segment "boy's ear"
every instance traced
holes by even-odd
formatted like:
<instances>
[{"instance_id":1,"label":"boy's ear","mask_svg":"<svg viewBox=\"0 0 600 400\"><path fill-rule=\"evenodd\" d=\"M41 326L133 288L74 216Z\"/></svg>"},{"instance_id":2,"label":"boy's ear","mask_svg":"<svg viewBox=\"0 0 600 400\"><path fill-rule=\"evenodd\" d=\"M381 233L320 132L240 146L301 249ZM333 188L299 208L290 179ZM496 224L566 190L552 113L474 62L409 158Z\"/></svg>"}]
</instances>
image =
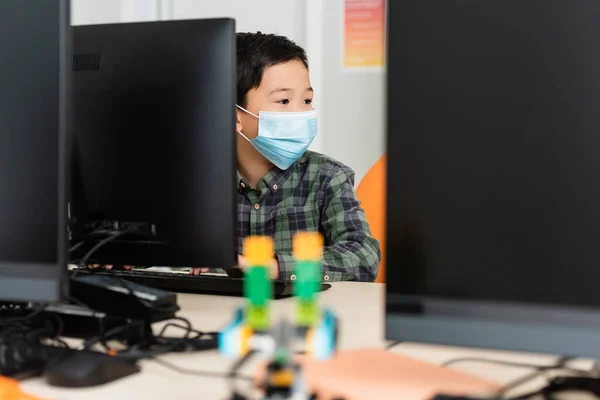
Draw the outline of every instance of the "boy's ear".
<instances>
[{"instance_id":1,"label":"boy's ear","mask_svg":"<svg viewBox=\"0 0 600 400\"><path fill-rule=\"evenodd\" d=\"M241 114L243 112L238 109L238 110L236 110L236 132L243 132L243 126L241 118Z\"/></svg>"}]
</instances>

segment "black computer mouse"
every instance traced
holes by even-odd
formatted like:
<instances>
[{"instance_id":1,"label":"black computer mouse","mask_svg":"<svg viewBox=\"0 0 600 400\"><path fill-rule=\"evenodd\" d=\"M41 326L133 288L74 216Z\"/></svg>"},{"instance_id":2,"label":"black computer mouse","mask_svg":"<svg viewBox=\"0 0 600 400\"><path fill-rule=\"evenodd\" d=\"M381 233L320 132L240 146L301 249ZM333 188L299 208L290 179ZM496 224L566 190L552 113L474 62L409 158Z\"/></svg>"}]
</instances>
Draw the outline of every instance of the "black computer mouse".
<instances>
[{"instance_id":1,"label":"black computer mouse","mask_svg":"<svg viewBox=\"0 0 600 400\"><path fill-rule=\"evenodd\" d=\"M53 360L46 368L44 373L47 383L52 386L67 387L76 388L98 386L131 375L140 371L136 362L122 359L102 353L91 351L79 351L57 360Z\"/></svg>"}]
</instances>

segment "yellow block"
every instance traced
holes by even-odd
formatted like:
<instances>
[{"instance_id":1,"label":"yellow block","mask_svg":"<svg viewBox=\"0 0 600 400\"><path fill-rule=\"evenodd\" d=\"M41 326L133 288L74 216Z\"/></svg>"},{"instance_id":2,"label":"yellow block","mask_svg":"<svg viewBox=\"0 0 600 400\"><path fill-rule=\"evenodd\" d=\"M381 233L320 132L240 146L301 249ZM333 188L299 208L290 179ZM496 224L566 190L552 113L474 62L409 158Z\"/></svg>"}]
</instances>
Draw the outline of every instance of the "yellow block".
<instances>
[{"instance_id":1,"label":"yellow block","mask_svg":"<svg viewBox=\"0 0 600 400\"><path fill-rule=\"evenodd\" d=\"M240 352L242 356L246 355L249 352L250 348L250 340L253 334L253 331L251 327L247 325L245 325L239 329L241 329L241 336L240 341L241 339L240 348Z\"/></svg>"},{"instance_id":2,"label":"yellow block","mask_svg":"<svg viewBox=\"0 0 600 400\"><path fill-rule=\"evenodd\" d=\"M293 385L294 377L294 373L288 369L283 370L272 373L269 378L269 382L271 386L278 387L290 387Z\"/></svg>"},{"instance_id":3,"label":"yellow block","mask_svg":"<svg viewBox=\"0 0 600 400\"><path fill-rule=\"evenodd\" d=\"M293 254L296 260L320 260L323 252L324 240L322 235L317 232L302 232L296 234L293 239Z\"/></svg>"},{"instance_id":4,"label":"yellow block","mask_svg":"<svg viewBox=\"0 0 600 400\"><path fill-rule=\"evenodd\" d=\"M312 327L308 329L306 336L306 344L305 342L306 349L306 353L309 357L310 356L312 355L313 345L314 328Z\"/></svg>"},{"instance_id":5,"label":"yellow block","mask_svg":"<svg viewBox=\"0 0 600 400\"><path fill-rule=\"evenodd\" d=\"M274 257L274 247L273 238L266 236L249 236L244 241L244 254L250 266L269 266Z\"/></svg>"}]
</instances>

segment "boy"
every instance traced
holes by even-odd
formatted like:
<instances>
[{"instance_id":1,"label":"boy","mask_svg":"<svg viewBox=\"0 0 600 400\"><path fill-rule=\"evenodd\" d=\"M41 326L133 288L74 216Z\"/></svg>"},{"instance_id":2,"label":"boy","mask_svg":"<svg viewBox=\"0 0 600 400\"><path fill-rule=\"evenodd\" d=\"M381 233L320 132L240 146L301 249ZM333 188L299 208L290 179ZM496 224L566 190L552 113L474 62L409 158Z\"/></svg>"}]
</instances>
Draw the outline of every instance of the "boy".
<instances>
[{"instance_id":1,"label":"boy","mask_svg":"<svg viewBox=\"0 0 600 400\"><path fill-rule=\"evenodd\" d=\"M320 231L325 239L323 259L323 281L355 280L360 281L375 281L380 259L379 243L371 236L364 212L360 207L354 189L354 173L349 167L319 154L307 150L316 134L316 115L312 106L313 90L310 84L307 56L304 50L285 37L260 33L237 33L237 115L236 122L238 173L238 253L242 254L243 239L250 235L266 235L274 238L276 255L272 267L273 279L294 280L292 250L292 239L296 231ZM192 268L192 274L208 273L210 268ZM241 254L238 258L239 269L248 266Z\"/></svg>"},{"instance_id":2,"label":"boy","mask_svg":"<svg viewBox=\"0 0 600 400\"><path fill-rule=\"evenodd\" d=\"M272 268L272 277L279 279L293 279L292 239L296 231L319 231L324 235L325 243L323 258L323 281L355 280L360 281L372 281L376 278L380 258L379 243L371 236L364 212L360 207L354 189L354 173L350 168L325 156L307 150L316 133L316 114L312 107L313 91L310 84L307 56L304 50L285 37L260 33L237 33L237 114L236 127L238 139L238 237L241 254L242 239L249 235L267 235L274 238L276 255ZM242 270L247 264L241 255L238 262ZM199 274L208 270L194 268L192 273Z\"/></svg>"}]
</instances>

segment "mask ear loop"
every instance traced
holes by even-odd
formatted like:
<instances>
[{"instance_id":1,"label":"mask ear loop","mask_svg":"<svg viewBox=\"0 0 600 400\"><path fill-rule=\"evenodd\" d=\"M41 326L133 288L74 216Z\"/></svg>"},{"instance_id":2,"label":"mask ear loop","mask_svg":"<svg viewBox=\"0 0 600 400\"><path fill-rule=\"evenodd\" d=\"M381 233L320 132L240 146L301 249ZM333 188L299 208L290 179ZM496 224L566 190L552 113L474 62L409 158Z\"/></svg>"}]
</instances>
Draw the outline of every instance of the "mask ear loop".
<instances>
[{"instance_id":1,"label":"mask ear loop","mask_svg":"<svg viewBox=\"0 0 600 400\"><path fill-rule=\"evenodd\" d=\"M253 113L240 106L236 104L236 107L245 112L259 119L259 117ZM238 132L241 136L249 142L251 142L251 140L245 135L241 132Z\"/></svg>"},{"instance_id":2,"label":"mask ear loop","mask_svg":"<svg viewBox=\"0 0 600 400\"><path fill-rule=\"evenodd\" d=\"M245 112L257 118L258 119L260 119L259 116L258 116L255 114L236 104L236 107Z\"/></svg>"},{"instance_id":3,"label":"mask ear loop","mask_svg":"<svg viewBox=\"0 0 600 400\"><path fill-rule=\"evenodd\" d=\"M251 140L245 135L241 132L238 132L238 134L239 134L245 139L249 142L251 142Z\"/></svg>"}]
</instances>

